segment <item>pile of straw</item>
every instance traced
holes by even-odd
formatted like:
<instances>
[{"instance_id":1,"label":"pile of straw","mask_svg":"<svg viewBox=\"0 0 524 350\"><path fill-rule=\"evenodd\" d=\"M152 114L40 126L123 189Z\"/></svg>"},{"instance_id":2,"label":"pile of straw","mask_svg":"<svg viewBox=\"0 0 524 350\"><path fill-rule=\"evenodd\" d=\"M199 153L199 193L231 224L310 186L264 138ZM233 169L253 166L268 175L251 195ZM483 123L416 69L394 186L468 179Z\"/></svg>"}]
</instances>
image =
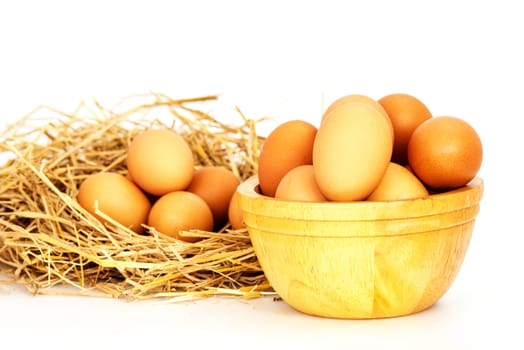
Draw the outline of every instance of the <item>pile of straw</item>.
<instances>
[{"instance_id":1,"label":"pile of straw","mask_svg":"<svg viewBox=\"0 0 524 350\"><path fill-rule=\"evenodd\" d=\"M123 111L105 108L95 101L91 104L81 103L74 113L69 114L47 107L39 108L7 128L0 136L0 154L5 160L0 166L0 264L1 282L21 283L34 293L68 293L130 299L163 298L182 300L220 294L256 297L271 290L256 258L246 230L235 230L225 227L219 232L196 232L205 239L195 243L186 243L150 230L145 234L138 234L117 224L104 226L85 211L75 200L79 185L89 175L103 171L126 172L125 162L127 146L137 133L148 128L171 128L182 134L193 150L198 165L219 165L230 168L242 181L256 173L259 148L264 139L256 133L259 120L246 119L238 109L239 125L226 125L194 105L203 106L216 100L217 96L175 100L164 95L152 94L127 97L118 105Z\"/></svg>"}]
</instances>

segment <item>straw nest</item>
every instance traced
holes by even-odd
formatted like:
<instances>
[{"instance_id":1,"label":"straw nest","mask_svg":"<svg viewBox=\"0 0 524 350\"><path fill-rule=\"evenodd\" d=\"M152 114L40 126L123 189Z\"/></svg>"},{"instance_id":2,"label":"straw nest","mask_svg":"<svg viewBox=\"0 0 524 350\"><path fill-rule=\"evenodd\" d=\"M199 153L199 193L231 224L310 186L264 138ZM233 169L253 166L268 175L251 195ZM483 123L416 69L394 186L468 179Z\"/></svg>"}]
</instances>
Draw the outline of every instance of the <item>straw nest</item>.
<instances>
[{"instance_id":1,"label":"straw nest","mask_svg":"<svg viewBox=\"0 0 524 350\"><path fill-rule=\"evenodd\" d=\"M225 124L201 109L218 98L214 96L177 100L164 95L152 94L127 97L116 108L108 109L96 101L90 104L84 102L72 113L66 113L47 107L41 107L8 127L0 136L0 155L4 158L0 170L0 283L21 283L34 293L68 293L131 299L162 298L181 300L221 294L253 297L272 292L256 258L246 230L233 230L227 226L218 232L185 232L202 236L204 240L194 243L186 243L161 234L150 228L141 235L117 224L104 226L81 207L75 199L80 183L89 175L103 171L126 173L125 161L127 146L137 133L147 128L171 128L183 135L195 154L196 166L219 165L230 168L242 181L256 173L259 147L265 139L257 134L256 126L261 120L247 119L237 108L238 125Z\"/></svg>"}]
</instances>

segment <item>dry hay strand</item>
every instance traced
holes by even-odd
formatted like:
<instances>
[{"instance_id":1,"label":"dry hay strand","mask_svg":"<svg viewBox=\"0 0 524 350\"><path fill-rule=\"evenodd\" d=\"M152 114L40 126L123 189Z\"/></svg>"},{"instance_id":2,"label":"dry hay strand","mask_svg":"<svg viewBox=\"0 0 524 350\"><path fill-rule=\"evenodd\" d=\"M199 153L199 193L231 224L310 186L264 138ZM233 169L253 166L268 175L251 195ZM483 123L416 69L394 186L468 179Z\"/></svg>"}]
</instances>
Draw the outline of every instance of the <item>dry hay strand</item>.
<instances>
[{"instance_id":1,"label":"dry hay strand","mask_svg":"<svg viewBox=\"0 0 524 350\"><path fill-rule=\"evenodd\" d=\"M95 100L91 105L83 101L73 113L65 113L49 107L40 107L7 128L0 136L0 155L6 160L0 167L0 273L7 277L3 283L21 283L34 293L66 293L130 299L165 298L172 300L184 300L220 294L253 297L272 292L258 262L245 229L233 230L227 225L218 232L186 231L187 235L198 235L205 238L195 243L186 243L164 235L149 227L144 234L138 234L107 218L110 224L103 225L79 205L75 199L80 183L89 175L103 171L126 173L125 163L127 146L137 133L148 128L172 128L184 137L195 154L196 166L217 165L227 167L242 180L256 174L259 147L265 139L257 134L256 126L263 118L256 120L248 119L237 109L238 125L223 123L201 108L218 98L213 96L176 100L161 94L150 94L126 97L113 109L107 109Z\"/></svg>"}]
</instances>

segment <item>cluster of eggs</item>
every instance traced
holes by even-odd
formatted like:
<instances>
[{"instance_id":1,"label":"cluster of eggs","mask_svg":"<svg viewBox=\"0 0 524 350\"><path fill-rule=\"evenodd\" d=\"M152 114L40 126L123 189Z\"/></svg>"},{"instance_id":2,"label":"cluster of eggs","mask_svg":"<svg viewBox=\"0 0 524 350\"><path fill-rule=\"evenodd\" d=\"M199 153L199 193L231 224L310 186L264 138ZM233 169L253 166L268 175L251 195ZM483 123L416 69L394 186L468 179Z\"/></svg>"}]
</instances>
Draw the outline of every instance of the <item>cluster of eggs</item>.
<instances>
[{"instance_id":1,"label":"cluster of eggs","mask_svg":"<svg viewBox=\"0 0 524 350\"><path fill-rule=\"evenodd\" d=\"M258 172L260 192L265 195L286 200L317 202L328 201L384 201L422 198L432 193L448 191L465 185L475 177L482 163L482 144L479 136L473 127L462 119L451 116L434 116L425 104L415 96L403 93L394 93L376 100L368 96L356 94L343 96L333 102L323 114L318 127L304 120L292 120L279 125L269 134L260 154Z\"/></svg>"},{"instance_id":2,"label":"cluster of eggs","mask_svg":"<svg viewBox=\"0 0 524 350\"><path fill-rule=\"evenodd\" d=\"M102 172L91 175L82 182L78 190L77 199L79 204L104 224L112 220L138 233L144 232L146 226L154 227L157 231L184 241L193 242L199 239L195 236L181 235L182 231L193 230L218 231L230 222L232 226L238 228L243 226L240 212L233 198L240 179L229 169L219 166L196 166L192 149L183 137L174 131L167 129L149 129L138 134L128 145L126 161L127 175L114 172Z\"/></svg>"},{"instance_id":3,"label":"cluster of eggs","mask_svg":"<svg viewBox=\"0 0 524 350\"><path fill-rule=\"evenodd\" d=\"M482 163L482 144L479 136L472 126L460 118L449 116L434 116L422 101L410 94L394 93L376 100L364 95L355 94L343 96L333 102L322 115L318 127L304 120L293 120L280 124L268 136L261 149L258 164L259 189L261 194L285 200L314 202L333 201L383 201L413 199L464 186L475 177ZM192 149L182 136L170 129L149 129L140 133L129 143L126 160L127 174L103 172L88 176L79 187L77 197L79 204L103 223L113 221L141 234L149 226L164 234L190 242L198 241L199 237L180 234L189 230L219 231L228 225L235 230L245 227L236 192L240 179L229 169L219 166L196 166Z\"/></svg>"}]
</instances>

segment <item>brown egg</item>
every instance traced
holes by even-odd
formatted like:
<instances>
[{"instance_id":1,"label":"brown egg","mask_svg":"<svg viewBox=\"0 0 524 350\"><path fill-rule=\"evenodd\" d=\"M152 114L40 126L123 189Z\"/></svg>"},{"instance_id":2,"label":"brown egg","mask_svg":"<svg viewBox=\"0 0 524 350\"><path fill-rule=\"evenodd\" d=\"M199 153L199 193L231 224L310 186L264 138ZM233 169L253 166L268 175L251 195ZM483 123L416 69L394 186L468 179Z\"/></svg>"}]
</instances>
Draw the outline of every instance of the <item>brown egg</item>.
<instances>
[{"instance_id":1,"label":"brown egg","mask_svg":"<svg viewBox=\"0 0 524 350\"><path fill-rule=\"evenodd\" d=\"M183 190L188 186L192 179L194 170L194 160L192 152L189 146L182 136L171 130L163 129L159 130L151 129L141 133L135 137L129 146L127 156L127 166L129 175L139 187L148 193L156 196L160 196L173 191Z\"/></svg>"},{"instance_id":2,"label":"brown egg","mask_svg":"<svg viewBox=\"0 0 524 350\"><path fill-rule=\"evenodd\" d=\"M159 232L187 242L195 242L199 240L199 237L191 237L179 235L181 231L196 229L195 230L213 231L213 215L210 208L202 198L193 193L185 191L175 191L164 195L158 199L152 207L149 214L148 221L148 225L155 228Z\"/></svg>"},{"instance_id":3,"label":"brown egg","mask_svg":"<svg viewBox=\"0 0 524 350\"><path fill-rule=\"evenodd\" d=\"M391 122L388 115L386 111L381 104L377 101L370 97L365 95L357 94L349 94L351 95L346 95L339 98L330 104L323 114L321 122L323 122L330 113L337 108L349 102L359 102L367 104L378 110L389 122ZM393 127L391 124L391 131L393 134Z\"/></svg>"},{"instance_id":4,"label":"brown egg","mask_svg":"<svg viewBox=\"0 0 524 350\"><path fill-rule=\"evenodd\" d=\"M243 220L243 214L238 201L238 196L237 192L235 192L232 197L230 203L228 211L228 215L229 221L230 224L232 229L236 230L241 229L246 227L246 225Z\"/></svg>"},{"instance_id":5,"label":"brown egg","mask_svg":"<svg viewBox=\"0 0 524 350\"><path fill-rule=\"evenodd\" d=\"M281 180L275 194L275 198L291 201L314 202L324 202L326 199L320 190L314 176L314 172L313 165L302 165L290 170Z\"/></svg>"},{"instance_id":6,"label":"brown egg","mask_svg":"<svg viewBox=\"0 0 524 350\"><path fill-rule=\"evenodd\" d=\"M409 170L404 166L391 162L388 167L384 176L377 187L367 199L369 201L386 201L403 200L421 198L428 196L428 192L423 183Z\"/></svg>"},{"instance_id":7,"label":"brown egg","mask_svg":"<svg viewBox=\"0 0 524 350\"><path fill-rule=\"evenodd\" d=\"M418 126L412 134L408 147L408 160L413 171L420 180L428 187L437 191L443 191L464 186L475 177L481 166L483 154L481 139L473 127L464 120L449 116L439 116L427 120Z\"/></svg>"},{"instance_id":8,"label":"brown egg","mask_svg":"<svg viewBox=\"0 0 524 350\"><path fill-rule=\"evenodd\" d=\"M283 176L290 170L300 165L312 164L312 150L317 128L308 122L300 120L293 120L284 123L276 127L268 136L261 151L258 164L258 173L260 188L263 195L274 197L278 185Z\"/></svg>"},{"instance_id":9,"label":"brown egg","mask_svg":"<svg viewBox=\"0 0 524 350\"><path fill-rule=\"evenodd\" d=\"M353 201L366 199L380 182L390 162L393 144L393 137L390 126L390 122L375 108L366 103L354 101L346 103L332 111L325 121L321 125L315 138L313 150L313 163L316 181L323 194L328 200L339 201Z\"/></svg>"},{"instance_id":10,"label":"brown egg","mask_svg":"<svg viewBox=\"0 0 524 350\"><path fill-rule=\"evenodd\" d=\"M102 223L107 224L107 221L95 212L96 205L98 206L98 210L124 226L136 232L143 232L142 224L146 224L151 205L145 193L138 187L124 176L116 173L105 172L90 176L83 181L79 188L77 199L78 203L85 209L99 219Z\"/></svg>"},{"instance_id":11,"label":"brown egg","mask_svg":"<svg viewBox=\"0 0 524 350\"><path fill-rule=\"evenodd\" d=\"M205 166L195 171L192 181L186 190L196 194L206 201L213 213L215 230L221 229L228 221L228 211L231 198L239 185L240 181L231 170L218 166Z\"/></svg>"},{"instance_id":12,"label":"brown egg","mask_svg":"<svg viewBox=\"0 0 524 350\"><path fill-rule=\"evenodd\" d=\"M402 165L408 164L407 153L407 148L411 135L417 126L426 120L432 117L431 113L424 103L412 95L401 93L395 93L383 97L377 101L383 107L390 119L394 130L394 145L392 157L392 161Z\"/></svg>"}]
</instances>

